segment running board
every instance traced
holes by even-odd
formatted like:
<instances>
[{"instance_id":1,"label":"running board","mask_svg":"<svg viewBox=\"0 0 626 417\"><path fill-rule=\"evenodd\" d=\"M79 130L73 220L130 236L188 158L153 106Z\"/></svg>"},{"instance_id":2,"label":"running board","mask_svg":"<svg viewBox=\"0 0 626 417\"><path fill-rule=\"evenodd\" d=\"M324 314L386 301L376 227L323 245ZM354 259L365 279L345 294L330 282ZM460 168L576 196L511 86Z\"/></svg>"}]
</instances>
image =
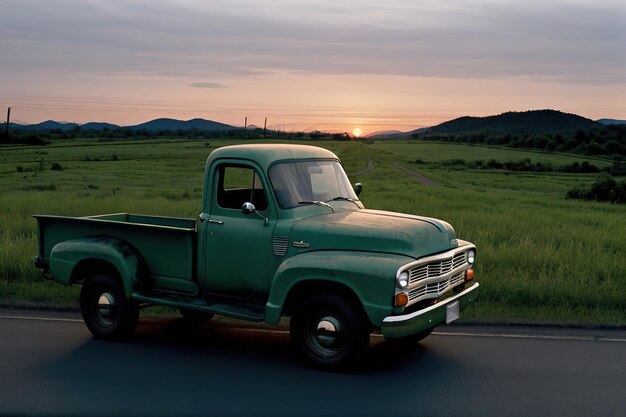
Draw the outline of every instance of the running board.
<instances>
[{"instance_id":1,"label":"running board","mask_svg":"<svg viewBox=\"0 0 626 417\"><path fill-rule=\"evenodd\" d=\"M229 304L218 298L213 299L192 297L164 293L150 292L136 292L131 295L131 299L139 302L193 310L208 313L240 319L261 322L264 320L265 310L265 305L248 303Z\"/></svg>"}]
</instances>

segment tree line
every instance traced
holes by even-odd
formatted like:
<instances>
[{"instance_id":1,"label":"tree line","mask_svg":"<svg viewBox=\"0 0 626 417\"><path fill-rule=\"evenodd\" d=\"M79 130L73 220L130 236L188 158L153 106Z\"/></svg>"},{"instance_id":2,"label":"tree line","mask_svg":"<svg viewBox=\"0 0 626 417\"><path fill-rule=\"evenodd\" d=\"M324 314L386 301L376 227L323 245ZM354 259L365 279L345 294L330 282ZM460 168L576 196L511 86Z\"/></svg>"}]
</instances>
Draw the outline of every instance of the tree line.
<instances>
[{"instance_id":1,"label":"tree line","mask_svg":"<svg viewBox=\"0 0 626 417\"><path fill-rule=\"evenodd\" d=\"M626 160L626 124L606 126L602 128L594 128L587 130L579 129L572 133L565 132L559 133L540 132L530 133L505 132L483 129L471 132L455 131L436 131L421 133L416 133L411 136L415 140L422 140L477 144L534 149L551 152L573 153L588 156L603 156L618 160Z\"/></svg>"},{"instance_id":2,"label":"tree line","mask_svg":"<svg viewBox=\"0 0 626 417\"><path fill-rule=\"evenodd\" d=\"M562 165L555 165L549 161L545 162L532 162L531 159L527 158L522 160L500 162L494 159L484 160L474 160L452 159L430 164L451 169L485 169L515 171L528 172L560 172L567 173L584 174L605 172L615 176L626 176L626 161L614 161L612 166L606 167L600 167L588 161L578 162ZM419 159L408 162L418 164L427 164L423 161Z\"/></svg>"},{"instance_id":3,"label":"tree line","mask_svg":"<svg viewBox=\"0 0 626 417\"><path fill-rule=\"evenodd\" d=\"M145 139L175 138L180 139L232 139L236 140L281 139L326 140L349 141L352 137L347 133L332 133L316 131L308 132L287 132L275 130L264 130L260 128L244 130L243 128L238 129L206 131L195 128L189 129L168 129L156 130L123 128L91 130L83 130L79 126L68 130L56 129L35 132L27 129L13 128L7 138L4 130L0 135L0 143L32 145L46 145L56 140L74 140L86 138L105 140L134 139L138 140Z\"/></svg>"}]
</instances>

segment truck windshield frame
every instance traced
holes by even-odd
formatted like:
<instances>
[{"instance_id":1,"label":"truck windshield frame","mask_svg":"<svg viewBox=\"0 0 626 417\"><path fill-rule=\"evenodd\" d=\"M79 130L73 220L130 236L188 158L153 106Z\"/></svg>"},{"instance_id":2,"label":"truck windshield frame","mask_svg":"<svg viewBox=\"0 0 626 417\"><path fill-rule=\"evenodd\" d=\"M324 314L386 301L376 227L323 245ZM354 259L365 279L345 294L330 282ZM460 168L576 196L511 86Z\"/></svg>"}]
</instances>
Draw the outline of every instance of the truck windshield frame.
<instances>
[{"instance_id":1,"label":"truck windshield frame","mask_svg":"<svg viewBox=\"0 0 626 417\"><path fill-rule=\"evenodd\" d=\"M326 202L344 199L350 201L359 201L341 164L337 160L317 159L312 160L280 162L274 165L269 169L269 178L280 209L290 209L308 204L307 202Z\"/></svg>"}]
</instances>

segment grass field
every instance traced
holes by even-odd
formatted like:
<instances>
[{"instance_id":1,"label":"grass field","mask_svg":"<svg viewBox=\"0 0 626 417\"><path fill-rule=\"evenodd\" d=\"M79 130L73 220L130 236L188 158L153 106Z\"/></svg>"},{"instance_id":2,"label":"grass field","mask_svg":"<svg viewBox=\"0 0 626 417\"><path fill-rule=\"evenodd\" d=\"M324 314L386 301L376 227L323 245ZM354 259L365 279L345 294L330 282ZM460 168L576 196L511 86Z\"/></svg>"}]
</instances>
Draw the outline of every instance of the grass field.
<instances>
[{"instance_id":1,"label":"grass field","mask_svg":"<svg viewBox=\"0 0 626 417\"><path fill-rule=\"evenodd\" d=\"M478 245L478 276L483 290L478 302L465 316L477 320L530 321L584 324L626 325L626 207L604 203L574 201L564 199L566 191L578 185L592 183L598 174L535 173L445 168L440 163L449 159L515 161L528 158L535 162L563 165L588 160L599 167L610 166L610 161L509 149L447 144L395 141L368 145L344 142L313 142L338 153L349 174L365 170L370 160L374 168L350 180L363 182L364 191L361 197L366 207L442 218L455 226L459 236ZM102 142L81 140L59 142L47 147L0 147L0 303L77 307L77 290L44 281L31 264L36 251L35 222L31 214L87 215L121 211L195 218L200 209L204 163L211 150L234 142L219 141L138 141ZM397 161L406 168L421 173L443 185L435 187L424 186L411 176L392 166ZM61 165L61 170L51 170L54 163ZM417 158L424 163L413 164Z\"/></svg>"}]
</instances>

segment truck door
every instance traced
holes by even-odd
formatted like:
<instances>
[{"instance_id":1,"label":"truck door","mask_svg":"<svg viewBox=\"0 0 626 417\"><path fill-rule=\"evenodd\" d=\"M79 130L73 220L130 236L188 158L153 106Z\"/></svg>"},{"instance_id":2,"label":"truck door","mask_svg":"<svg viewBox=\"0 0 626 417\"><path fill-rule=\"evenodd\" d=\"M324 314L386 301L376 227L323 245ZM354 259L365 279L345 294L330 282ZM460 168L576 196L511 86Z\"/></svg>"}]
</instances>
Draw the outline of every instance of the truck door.
<instances>
[{"instance_id":1,"label":"truck door","mask_svg":"<svg viewBox=\"0 0 626 417\"><path fill-rule=\"evenodd\" d=\"M200 238L205 240L205 267L204 282L200 282L201 288L208 291L243 296L266 296L268 292L273 229L276 223L276 212L264 178L260 174L260 170L253 165L240 162L222 162L213 167L211 200L204 203L209 207L208 220L204 221ZM244 214L241 206L248 201L256 207L257 213Z\"/></svg>"}]
</instances>

